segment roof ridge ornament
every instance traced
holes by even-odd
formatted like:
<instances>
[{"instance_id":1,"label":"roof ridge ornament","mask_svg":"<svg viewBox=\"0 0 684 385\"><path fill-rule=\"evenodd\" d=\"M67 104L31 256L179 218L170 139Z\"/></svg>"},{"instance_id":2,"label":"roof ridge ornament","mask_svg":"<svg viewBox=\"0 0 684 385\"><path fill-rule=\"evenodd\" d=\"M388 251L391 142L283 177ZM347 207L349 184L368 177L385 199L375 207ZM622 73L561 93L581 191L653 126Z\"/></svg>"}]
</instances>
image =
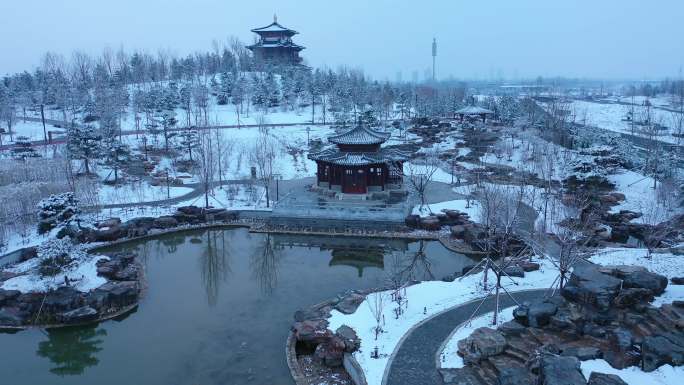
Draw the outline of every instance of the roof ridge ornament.
<instances>
[{"instance_id":1,"label":"roof ridge ornament","mask_svg":"<svg viewBox=\"0 0 684 385\"><path fill-rule=\"evenodd\" d=\"M274 13L273 22L276 23L277 23L277 17L276 13Z\"/></svg>"}]
</instances>

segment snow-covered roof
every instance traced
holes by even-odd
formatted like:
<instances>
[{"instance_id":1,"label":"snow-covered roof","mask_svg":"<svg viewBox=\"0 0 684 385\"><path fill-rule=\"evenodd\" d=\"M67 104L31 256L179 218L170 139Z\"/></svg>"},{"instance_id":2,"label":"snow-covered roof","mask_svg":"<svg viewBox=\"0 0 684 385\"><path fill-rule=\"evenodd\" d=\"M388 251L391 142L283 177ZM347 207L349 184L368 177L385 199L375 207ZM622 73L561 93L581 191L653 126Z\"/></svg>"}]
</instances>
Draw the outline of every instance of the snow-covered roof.
<instances>
[{"instance_id":1,"label":"snow-covered roof","mask_svg":"<svg viewBox=\"0 0 684 385\"><path fill-rule=\"evenodd\" d=\"M404 161L408 159L408 155L400 151L392 149L385 149L378 152L369 153L343 152L333 148L329 148L319 152L309 154L309 159L313 160L326 162L338 165L353 166L357 166L375 164L382 164L394 161Z\"/></svg>"},{"instance_id":2,"label":"snow-covered roof","mask_svg":"<svg viewBox=\"0 0 684 385\"><path fill-rule=\"evenodd\" d=\"M301 46L290 41L285 40L273 41L267 41L263 40L255 44L246 47L249 49L252 49L257 47L270 48L284 47L285 48L293 48L298 50L302 50L306 47Z\"/></svg>"},{"instance_id":3,"label":"snow-covered roof","mask_svg":"<svg viewBox=\"0 0 684 385\"><path fill-rule=\"evenodd\" d=\"M332 143L346 145L357 145L380 144L389 139L390 134L376 131L360 125L346 132L337 135L329 136L328 141Z\"/></svg>"},{"instance_id":4,"label":"snow-covered roof","mask_svg":"<svg viewBox=\"0 0 684 385\"><path fill-rule=\"evenodd\" d=\"M285 27L281 25L276 21L275 21L267 26L253 29L251 31L256 33L267 32L265 33L272 32L283 32L289 35L299 34L298 33L298 32L294 30Z\"/></svg>"},{"instance_id":5,"label":"snow-covered roof","mask_svg":"<svg viewBox=\"0 0 684 385\"><path fill-rule=\"evenodd\" d=\"M471 115L493 114L494 114L494 112L488 109L477 106L467 106L456 111L456 114Z\"/></svg>"}]
</instances>

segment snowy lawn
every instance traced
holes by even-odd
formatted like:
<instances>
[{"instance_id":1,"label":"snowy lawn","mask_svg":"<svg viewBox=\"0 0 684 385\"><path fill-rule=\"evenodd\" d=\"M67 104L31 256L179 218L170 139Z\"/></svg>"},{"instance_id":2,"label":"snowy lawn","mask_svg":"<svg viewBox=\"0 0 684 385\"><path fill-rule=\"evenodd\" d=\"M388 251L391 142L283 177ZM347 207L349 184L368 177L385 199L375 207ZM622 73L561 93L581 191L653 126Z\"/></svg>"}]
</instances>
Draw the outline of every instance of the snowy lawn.
<instances>
[{"instance_id":1,"label":"snowy lawn","mask_svg":"<svg viewBox=\"0 0 684 385\"><path fill-rule=\"evenodd\" d=\"M469 323L460 325L452 334L447 341L440 353L440 368L462 368L464 364L462 357L457 354L458 350L458 342L463 339L467 338L473 331L481 327L486 327L495 328L504 323L513 319L513 311L514 307L510 307L500 310L496 326L493 325L493 320L494 312L490 312L472 319Z\"/></svg>"},{"instance_id":2,"label":"snowy lawn","mask_svg":"<svg viewBox=\"0 0 684 385\"><path fill-rule=\"evenodd\" d=\"M12 129L14 140L18 136L25 136L32 140L44 140L45 136L42 123L41 122L25 121L20 118L14 122ZM46 124L45 131L48 132L53 131L53 138L57 138L61 135L56 132L64 132L64 128L57 128L50 124ZM9 134L3 134L3 143L9 140Z\"/></svg>"},{"instance_id":3,"label":"snowy lawn","mask_svg":"<svg viewBox=\"0 0 684 385\"><path fill-rule=\"evenodd\" d=\"M477 201L473 200L468 201L464 200L453 200L426 205L423 205L422 210L419 204L415 206L412 211L412 215L419 215L422 217L426 217L430 215L442 212L445 210L454 210L468 214L471 220L476 221L479 216L479 206Z\"/></svg>"},{"instance_id":4,"label":"snowy lawn","mask_svg":"<svg viewBox=\"0 0 684 385\"><path fill-rule=\"evenodd\" d=\"M682 209L677 207L677 203L676 194L667 192L660 190L663 184L658 184L658 188L653 189L654 179L632 171L626 171L622 173L608 176L609 180L616 185L616 191L625 194L625 200L612 208L610 212L618 212L621 210L628 210L642 213L643 216L633 221L638 223L656 224L669 219L682 212Z\"/></svg>"},{"instance_id":5,"label":"snowy lawn","mask_svg":"<svg viewBox=\"0 0 684 385\"><path fill-rule=\"evenodd\" d=\"M432 173L432 177L431 181L436 182L440 182L449 184L457 180L449 173L440 168L438 168ZM408 170L413 170L413 174L417 175L424 174L428 174L431 169L424 165L420 164L410 163L404 163L404 174L408 175L412 173Z\"/></svg>"},{"instance_id":6,"label":"snowy lawn","mask_svg":"<svg viewBox=\"0 0 684 385\"><path fill-rule=\"evenodd\" d=\"M312 141L319 139L325 143L325 139L334 132L329 126L296 125L296 126L269 127L266 131L274 149L273 174L280 174L284 180L301 178L315 175L316 169L316 164L307 158L309 147L307 143L307 138ZM224 128L211 130L212 134L218 132L225 148L222 160L223 167L221 177L216 171L214 179L233 180L247 179L251 177L251 168L256 167L255 150L261 135L259 129L255 127L244 127L240 128ZM162 158L156 168L157 172L168 168L175 175L177 175L169 158ZM142 134L139 139L134 136L126 136L125 139L129 145L138 148L142 142ZM189 182L199 182L194 174L185 180ZM163 146L163 138L159 139L157 146ZM147 135L148 143L154 143L151 136ZM184 158L188 159L188 153L183 153Z\"/></svg>"},{"instance_id":7,"label":"snowy lawn","mask_svg":"<svg viewBox=\"0 0 684 385\"><path fill-rule=\"evenodd\" d=\"M609 363L602 359L595 359L581 362L581 370L587 380L592 372L618 375L624 381L629 385L673 385L681 383L684 372L684 366L674 367L670 365L664 365L652 372L645 372L634 366L623 369L616 369L611 367Z\"/></svg>"},{"instance_id":8,"label":"snowy lawn","mask_svg":"<svg viewBox=\"0 0 684 385\"><path fill-rule=\"evenodd\" d=\"M38 257L26 261L4 270L9 272L23 274L7 280L3 282L0 288L7 290L17 290L23 293L34 292L43 292L63 286L67 276L70 281L70 285L79 291L88 292L106 283L106 279L97 275L97 262L108 257L99 255L90 255L83 249L79 247L74 247L66 240L50 240L38 247ZM53 276L44 276L39 273L39 268L42 261L48 257L58 255L64 252L73 260L59 273Z\"/></svg>"},{"instance_id":9,"label":"snowy lawn","mask_svg":"<svg viewBox=\"0 0 684 385\"><path fill-rule=\"evenodd\" d=\"M167 186L154 186L144 183L123 184L114 186L110 185L100 185L98 192L98 199L101 204L114 204L151 202L161 200L178 197L193 192L192 188L188 187L170 186L167 191Z\"/></svg>"},{"instance_id":10,"label":"snowy lawn","mask_svg":"<svg viewBox=\"0 0 684 385\"><path fill-rule=\"evenodd\" d=\"M369 385L380 385L390 356L404 335L415 325L444 311L474 299L481 298L487 294L482 287L482 273L464 277L453 282L428 281L406 288L407 305L399 319L395 319L392 309L396 303L390 301L391 291L387 291L370 294L354 314L346 315L333 309L329 327L333 331L345 324L354 329L361 340L361 349L353 354L364 372ZM517 286L509 280L504 281L504 286L510 291L545 288L551 287L556 275L553 265L547 260L541 259L541 270L525 274L525 278L516 280ZM385 305L383 331L375 341L374 329L376 323L372 309L375 296L381 296ZM374 347L378 347L380 358L374 359L370 357Z\"/></svg>"},{"instance_id":11,"label":"snowy lawn","mask_svg":"<svg viewBox=\"0 0 684 385\"><path fill-rule=\"evenodd\" d=\"M641 121L646 112L645 106L631 106L616 104L597 103L585 101L576 101L571 103L569 108L574 112L576 122L599 128L621 133L632 133L632 123L623 120L629 111L633 109L637 121ZM674 116L672 112L656 108L651 108L650 112L653 122L659 123L668 127L672 127ZM658 140L671 143L677 143L677 138L670 135L665 134L656 138ZM642 136L638 131L642 127L634 126L635 135Z\"/></svg>"}]
</instances>

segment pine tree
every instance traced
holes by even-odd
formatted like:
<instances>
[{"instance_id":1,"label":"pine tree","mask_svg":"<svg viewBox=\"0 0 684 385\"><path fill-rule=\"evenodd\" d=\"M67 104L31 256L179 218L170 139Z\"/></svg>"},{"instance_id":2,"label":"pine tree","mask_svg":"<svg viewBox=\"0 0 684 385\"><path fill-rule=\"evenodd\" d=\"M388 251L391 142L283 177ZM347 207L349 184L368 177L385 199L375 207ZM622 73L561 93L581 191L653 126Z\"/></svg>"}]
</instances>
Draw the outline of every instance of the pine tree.
<instances>
[{"instance_id":1,"label":"pine tree","mask_svg":"<svg viewBox=\"0 0 684 385\"><path fill-rule=\"evenodd\" d=\"M155 115L155 119L156 123L155 127L161 126L164 137L164 150L168 153L170 148L169 141L174 135L169 131L176 125L177 121L175 117L176 115L173 110L160 110Z\"/></svg>"},{"instance_id":2,"label":"pine tree","mask_svg":"<svg viewBox=\"0 0 684 385\"><path fill-rule=\"evenodd\" d=\"M217 105L225 105L229 103L232 93L233 86L234 82L232 73L225 72L220 75L221 81L217 91Z\"/></svg>"},{"instance_id":3,"label":"pine tree","mask_svg":"<svg viewBox=\"0 0 684 385\"><path fill-rule=\"evenodd\" d=\"M187 86L185 86L180 89L179 94L179 102L180 108L185 111L186 119L186 127L191 127L192 105L192 90Z\"/></svg>"},{"instance_id":4,"label":"pine tree","mask_svg":"<svg viewBox=\"0 0 684 385\"><path fill-rule=\"evenodd\" d=\"M107 167L109 167L114 173L114 184L118 183L119 170L129 163L131 154L129 147L120 141L116 139L116 136L105 136L102 142L102 164Z\"/></svg>"},{"instance_id":5,"label":"pine tree","mask_svg":"<svg viewBox=\"0 0 684 385\"><path fill-rule=\"evenodd\" d=\"M196 149L199 145L199 139L196 130L188 129L190 130L185 130L180 133L180 145L182 149L187 150L189 157L189 159L192 163L193 159L193 149Z\"/></svg>"},{"instance_id":6,"label":"pine tree","mask_svg":"<svg viewBox=\"0 0 684 385\"><path fill-rule=\"evenodd\" d=\"M504 123L509 124L513 123L516 118L520 116L521 110L520 105L516 99L509 95L501 96L497 104L498 106L497 110L498 110L500 118Z\"/></svg>"},{"instance_id":7,"label":"pine tree","mask_svg":"<svg viewBox=\"0 0 684 385\"><path fill-rule=\"evenodd\" d=\"M35 151L29 138L25 136L17 136L15 140L13 148L11 149L12 155L15 159L20 160L25 160L26 158L39 157L41 156Z\"/></svg>"},{"instance_id":8,"label":"pine tree","mask_svg":"<svg viewBox=\"0 0 684 385\"><path fill-rule=\"evenodd\" d=\"M7 134L9 134L11 140L13 133L13 127L15 119L16 109L16 96L11 88L7 87L3 82L0 82L0 118L6 123L7 127Z\"/></svg>"},{"instance_id":9,"label":"pine tree","mask_svg":"<svg viewBox=\"0 0 684 385\"><path fill-rule=\"evenodd\" d=\"M70 160L80 160L84 163L85 174L90 174L90 161L93 159L97 159L100 155L101 143L102 137L92 126L83 126L73 125L67 128L67 149Z\"/></svg>"}]
</instances>

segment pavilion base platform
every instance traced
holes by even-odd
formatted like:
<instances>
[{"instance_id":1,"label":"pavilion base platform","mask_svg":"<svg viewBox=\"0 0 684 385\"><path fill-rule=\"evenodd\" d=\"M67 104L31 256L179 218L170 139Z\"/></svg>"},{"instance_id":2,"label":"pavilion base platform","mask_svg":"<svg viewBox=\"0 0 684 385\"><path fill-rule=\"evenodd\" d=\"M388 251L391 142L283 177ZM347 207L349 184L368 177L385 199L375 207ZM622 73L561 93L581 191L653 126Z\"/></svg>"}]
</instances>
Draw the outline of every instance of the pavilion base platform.
<instances>
[{"instance_id":1,"label":"pavilion base platform","mask_svg":"<svg viewBox=\"0 0 684 385\"><path fill-rule=\"evenodd\" d=\"M404 190L396 189L381 191L370 191L366 194L346 194L317 186L312 186L306 189L290 193L276 204L269 219L269 225L278 227L289 226L301 228L344 230L348 228L374 230L395 230L405 227L405 219L411 212L415 202L415 198Z\"/></svg>"},{"instance_id":2,"label":"pavilion base platform","mask_svg":"<svg viewBox=\"0 0 684 385\"><path fill-rule=\"evenodd\" d=\"M309 191L319 194L321 196L331 199L336 199L342 201L348 200L353 201L365 200L384 201L392 203L396 203L407 198L408 192L402 188L401 184L395 184L386 186L384 189L380 187L368 187L367 192L362 194L356 193L342 193L340 186L334 185L330 186L326 183L319 183L319 185L314 185L309 188Z\"/></svg>"}]
</instances>

